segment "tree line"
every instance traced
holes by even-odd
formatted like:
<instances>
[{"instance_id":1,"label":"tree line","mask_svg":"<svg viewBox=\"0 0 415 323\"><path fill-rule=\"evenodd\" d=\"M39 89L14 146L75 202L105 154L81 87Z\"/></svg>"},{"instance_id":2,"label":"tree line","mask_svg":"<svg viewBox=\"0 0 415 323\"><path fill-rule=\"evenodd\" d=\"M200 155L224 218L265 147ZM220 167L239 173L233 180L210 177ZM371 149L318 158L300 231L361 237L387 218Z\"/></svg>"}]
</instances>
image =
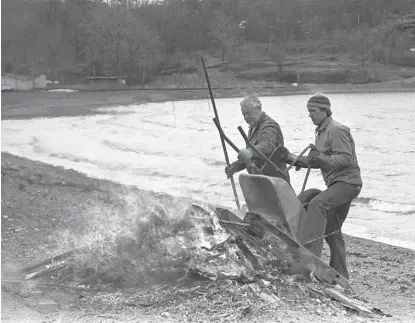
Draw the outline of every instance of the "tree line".
<instances>
[{"instance_id":1,"label":"tree line","mask_svg":"<svg viewBox=\"0 0 415 323\"><path fill-rule=\"evenodd\" d=\"M259 49L264 49L262 54L282 64L284 57L294 48L302 50L301 44L316 43L326 40L347 40L347 47L344 51L352 51L362 60L370 59L388 64L396 62L414 41L409 31L404 33L387 22L415 12L415 0L166 0L160 1L120 0L2 0L2 72L27 73L32 70L47 71L49 77L56 79L65 74L66 79L88 75L114 75L127 77L130 83L144 83L163 72L195 69L201 52L217 53L222 60L251 60ZM338 45L334 51L341 51Z\"/></svg>"}]
</instances>

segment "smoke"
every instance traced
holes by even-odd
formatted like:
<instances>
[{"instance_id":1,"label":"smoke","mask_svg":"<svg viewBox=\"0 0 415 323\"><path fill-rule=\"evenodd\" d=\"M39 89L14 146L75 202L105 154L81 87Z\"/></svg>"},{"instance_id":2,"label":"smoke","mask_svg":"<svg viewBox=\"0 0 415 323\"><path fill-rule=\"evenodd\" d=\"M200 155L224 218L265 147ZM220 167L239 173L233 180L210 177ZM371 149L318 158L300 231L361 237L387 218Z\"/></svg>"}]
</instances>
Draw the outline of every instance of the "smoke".
<instances>
[{"instance_id":1,"label":"smoke","mask_svg":"<svg viewBox=\"0 0 415 323\"><path fill-rule=\"evenodd\" d=\"M190 256L203 246L209 248L218 241L213 237L213 230L217 230L218 224L213 222L211 214L199 208L192 208L188 202L148 195L140 196L130 192L104 201L90 200L86 204L83 216L84 222L84 228L71 228L61 233L58 238L59 247L63 251L78 248L70 262L72 275L76 278L78 283L83 284L98 282L110 283L115 282L141 283L148 280L152 272L158 268L170 268L179 260Z\"/></svg>"}]
</instances>

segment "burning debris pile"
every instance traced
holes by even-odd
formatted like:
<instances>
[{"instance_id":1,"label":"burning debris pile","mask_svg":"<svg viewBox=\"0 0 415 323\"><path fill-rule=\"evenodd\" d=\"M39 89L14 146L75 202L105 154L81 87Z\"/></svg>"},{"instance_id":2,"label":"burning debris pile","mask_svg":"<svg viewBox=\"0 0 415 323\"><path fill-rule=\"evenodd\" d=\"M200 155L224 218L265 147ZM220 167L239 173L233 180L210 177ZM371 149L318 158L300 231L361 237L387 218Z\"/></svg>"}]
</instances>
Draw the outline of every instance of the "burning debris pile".
<instances>
[{"instance_id":1,"label":"burning debris pile","mask_svg":"<svg viewBox=\"0 0 415 323\"><path fill-rule=\"evenodd\" d=\"M112 286L116 287L135 286L145 286L189 280L206 280L214 281L225 278L249 280L259 268L259 263L241 238L229 235L212 213L199 206L193 205L184 210L182 206L176 208L172 207L167 210L159 204L141 204L141 208L135 208L134 222L130 215L124 219L113 210L101 213L101 219L90 218L90 229L88 233L80 237L68 232L64 234L63 245L71 246L71 250L51 259L44 270L29 273L26 278L31 279L48 276L57 284L65 283L74 286Z\"/></svg>"},{"instance_id":2,"label":"burning debris pile","mask_svg":"<svg viewBox=\"0 0 415 323\"><path fill-rule=\"evenodd\" d=\"M222 209L211 210L207 207L185 204L174 204L157 201L140 200L133 203L122 203L106 211L98 209L91 213L87 234L80 236L68 232L62 239L64 248L69 251L24 270L25 280L38 284L63 287L78 290L96 290L105 293L116 288L123 288L125 297L109 301L113 306L148 307L155 305L170 315L180 311L201 311L199 299L210 304L202 310L209 316L222 315L217 311L223 306L234 309L233 316L244 316L266 305L269 310L276 304L280 308L293 306L325 308L322 312L332 315L340 315L345 311L340 303L332 303L330 299L337 299L348 308L371 317L373 312L365 308L362 303L345 295L345 290L339 286L334 287L318 282L310 270L288 257L279 257L282 253L271 252L257 241L261 234L253 226L239 222L239 229L235 229L235 219L229 211ZM149 293L137 292L143 288L151 288Z\"/></svg>"}]
</instances>

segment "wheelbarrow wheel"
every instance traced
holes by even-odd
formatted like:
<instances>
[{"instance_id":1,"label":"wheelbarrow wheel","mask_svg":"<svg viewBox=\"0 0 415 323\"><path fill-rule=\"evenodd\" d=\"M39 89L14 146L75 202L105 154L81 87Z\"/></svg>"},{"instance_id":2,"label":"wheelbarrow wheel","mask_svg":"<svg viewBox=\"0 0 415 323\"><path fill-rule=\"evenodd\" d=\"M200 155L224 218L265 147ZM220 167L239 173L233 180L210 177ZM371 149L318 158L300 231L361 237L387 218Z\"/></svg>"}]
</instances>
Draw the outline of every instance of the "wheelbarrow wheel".
<instances>
[{"instance_id":1,"label":"wheelbarrow wheel","mask_svg":"<svg viewBox=\"0 0 415 323\"><path fill-rule=\"evenodd\" d=\"M321 193L321 190L314 188L310 188L312 189L308 189L298 195L298 198L307 212L308 209L308 205L311 200L315 197Z\"/></svg>"}]
</instances>

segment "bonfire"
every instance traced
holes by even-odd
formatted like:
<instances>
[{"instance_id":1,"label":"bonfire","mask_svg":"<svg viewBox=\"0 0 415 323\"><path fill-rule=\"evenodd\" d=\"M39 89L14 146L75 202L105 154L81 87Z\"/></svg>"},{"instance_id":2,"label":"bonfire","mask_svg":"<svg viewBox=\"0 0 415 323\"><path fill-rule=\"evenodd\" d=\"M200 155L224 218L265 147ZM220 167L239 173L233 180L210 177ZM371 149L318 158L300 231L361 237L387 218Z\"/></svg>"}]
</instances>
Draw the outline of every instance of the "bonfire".
<instances>
[{"instance_id":1,"label":"bonfire","mask_svg":"<svg viewBox=\"0 0 415 323\"><path fill-rule=\"evenodd\" d=\"M367 308L352 291L337 285L330 285L316 277L306 264L288 257L280 257L284 253L275 246L267 248L257 228L243 221L228 210L205 205L182 203L173 204L160 194L156 199L129 197L107 209L91 206L86 229L81 234L71 231L63 232L61 238L61 248L68 251L24 269L19 273L30 287L45 286L67 289L80 293L92 293L87 302L99 299L101 313L105 304L111 307L123 306L145 308L151 311L156 310L166 316L181 316L185 318L196 314L229 321L250 317L258 312L287 309L294 306L329 315L344 315L354 313L370 317L378 313ZM122 296L116 297L114 291L123 291Z\"/></svg>"}]
</instances>

